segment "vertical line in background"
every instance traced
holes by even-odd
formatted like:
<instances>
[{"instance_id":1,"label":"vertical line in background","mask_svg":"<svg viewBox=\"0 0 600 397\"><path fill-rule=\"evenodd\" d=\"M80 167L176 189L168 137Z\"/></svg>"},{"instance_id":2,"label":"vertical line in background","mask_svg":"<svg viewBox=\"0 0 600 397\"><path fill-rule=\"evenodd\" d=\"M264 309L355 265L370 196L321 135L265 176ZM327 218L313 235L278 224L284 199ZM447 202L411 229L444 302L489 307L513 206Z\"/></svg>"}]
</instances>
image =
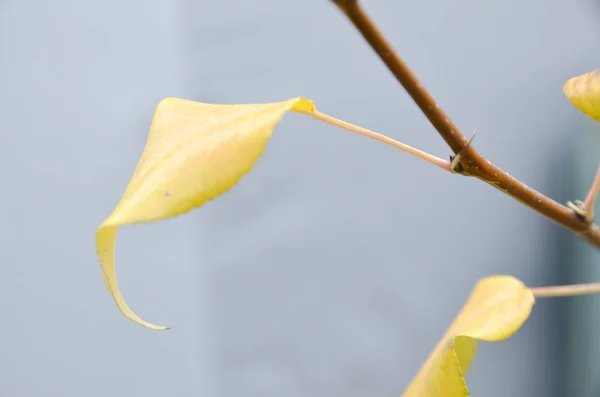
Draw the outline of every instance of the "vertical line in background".
<instances>
[{"instance_id":1,"label":"vertical line in background","mask_svg":"<svg viewBox=\"0 0 600 397\"><path fill-rule=\"evenodd\" d=\"M600 395L600 297L591 294L591 296L567 298L563 307L564 313L563 317L564 321L563 364L562 372L564 380L562 395L574 397L596 397ZM600 156L600 124L587 120L573 128L578 135L571 154L570 191L580 195L584 195L593 179ZM574 283L600 281L600 256L595 249L576 237L569 234L565 242L566 253L564 267L566 271L566 283Z\"/></svg>"},{"instance_id":2,"label":"vertical line in background","mask_svg":"<svg viewBox=\"0 0 600 397\"><path fill-rule=\"evenodd\" d=\"M562 338L561 365L559 375L562 379L560 395L575 397L600 397L600 296L591 296L567 298L561 308L561 334ZM571 193L583 197L592 181L600 159L600 125L580 114L582 122L575 125L572 132L574 143L570 159L570 174L565 181ZM565 275L563 283L572 283L600 281L600 256L599 252L575 236L568 234L565 238L563 246L564 254L563 271ZM590 0L590 19L597 21L597 27L600 32L600 0ZM593 61L598 55L590 53L590 62L596 62L596 67L600 67L600 61ZM584 73L590 70L580 70L571 74Z\"/></svg>"},{"instance_id":3,"label":"vertical line in background","mask_svg":"<svg viewBox=\"0 0 600 397\"><path fill-rule=\"evenodd\" d=\"M197 339L199 348L197 352L199 395L209 397L218 396L217 383L218 354L217 341L215 307L212 290L213 281L209 263L206 255L203 227L201 222L203 207L187 214L191 223L189 229L193 236L190 249L193 260L193 279L189 283L195 287L195 297L200 313L190 313L199 317L199 333ZM202 15L211 12L211 2L192 0L179 0L175 2L165 2L165 4L173 4L173 16L177 29L173 34L172 42L177 44L173 50L177 55L178 62L175 68L178 72L181 88L178 92L187 99L205 102L219 103L219 101L204 97L204 93L199 84L201 80L202 57L201 38L208 30L201 24L208 19Z\"/></svg>"}]
</instances>

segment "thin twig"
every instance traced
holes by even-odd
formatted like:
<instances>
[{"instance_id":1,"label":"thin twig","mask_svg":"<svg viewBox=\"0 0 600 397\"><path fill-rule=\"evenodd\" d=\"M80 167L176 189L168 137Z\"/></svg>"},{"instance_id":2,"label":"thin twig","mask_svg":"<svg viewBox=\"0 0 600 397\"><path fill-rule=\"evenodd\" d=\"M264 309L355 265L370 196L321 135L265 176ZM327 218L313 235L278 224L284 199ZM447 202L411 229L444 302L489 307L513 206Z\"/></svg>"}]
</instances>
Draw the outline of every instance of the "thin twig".
<instances>
[{"instance_id":1,"label":"thin twig","mask_svg":"<svg viewBox=\"0 0 600 397\"><path fill-rule=\"evenodd\" d=\"M594 220L594 209L596 200L600 187L600 167L599 165L596 175L588 192L584 201L576 200L574 202L568 201L567 206L573 210L585 223L589 225L593 224Z\"/></svg>"},{"instance_id":2,"label":"thin twig","mask_svg":"<svg viewBox=\"0 0 600 397\"><path fill-rule=\"evenodd\" d=\"M455 125L406 64L397 54L385 38L376 25L366 13L357 0L332 0L346 15L412 98L455 154L460 153L467 143L467 139ZM470 145L461 156L460 163L460 174L479 178L535 211L580 235L595 247L600 248L600 228L594 224L583 221L572 209L559 203L527 186L484 158Z\"/></svg>"},{"instance_id":3,"label":"thin twig","mask_svg":"<svg viewBox=\"0 0 600 397\"><path fill-rule=\"evenodd\" d=\"M558 286L554 286L531 288L530 289L533 294L536 298L561 297L583 295L593 294L600 293L600 283L585 283L583 284L566 285Z\"/></svg>"},{"instance_id":4,"label":"thin twig","mask_svg":"<svg viewBox=\"0 0 600 397\"><path fill-rule=\"evenodd\" d=\"M593 222L594 216L594 210L595 204L598 194L600 190L600 167L599 165L596 175L588 193L584 201L583 206L584 212L585 210L589 217Z\"/></svg>"},{"instance_id":5,"label":"thin twig","mask_svg":"<svg viewBox=\"0 0 600 397\"><path fill-rule=\"evenodd\" d=\"M327 123L347 130L376 140L404 151L433 164L447 171L450 171L450 162L424 152L413 147L383 135L355 125L329 116L318 111L315 111L310 114L315 118Z\"/></svg>"}]
</instances>

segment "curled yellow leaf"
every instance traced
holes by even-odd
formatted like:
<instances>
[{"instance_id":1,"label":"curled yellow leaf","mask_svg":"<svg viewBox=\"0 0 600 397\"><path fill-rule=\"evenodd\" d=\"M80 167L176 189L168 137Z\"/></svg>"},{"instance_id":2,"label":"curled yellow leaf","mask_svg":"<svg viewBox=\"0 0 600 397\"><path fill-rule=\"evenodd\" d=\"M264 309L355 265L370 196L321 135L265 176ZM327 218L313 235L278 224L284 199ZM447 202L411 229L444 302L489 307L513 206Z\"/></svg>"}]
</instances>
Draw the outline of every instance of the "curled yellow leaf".
<instances>
[{"instance_id":1,"label":"curled yellow leaf","mask_svg":"<svg viewBox=\"0 0 600 397\"><path fill-rule=\"evenodd\" d=\"M128 307L119 290L115 270L114 256L117 228L122 225L159 220L178 215L200 206L230 189L250 170L261 155L275 126L288 110L310 114L315 111L314 104L309 100L300 97L281 102L268 104L224 105L208 104L173 98L167 98L160 102L155 111L146 145L138 164L122 198L112 213L99 227L96 234L96 249L107 286L118 307L125 316L137 323L154 330L163 330L167 327L152 324L141 319Z\"/></svg>"},{"instance_id":2,"label":"curled yellow leaf","mask_svg":"<svg viewBox=\"0 0 600 397\"><path fill-rule=\"evenodd\" d=\"M588 116L596 121L600 121L600 69L569 79L564 86L563 90L565 95L574 106Z\"/></svg>"},{"instance_id":3,"label":"curled yellow leaf","mask_svg":"<svg viewBox=\"0 0 600 397\"><path fill-rule=\"evenodd\" d=\"M404 393L403 397L465 397L469 396L465 378L476 353L477 341L501 341L513 335L529 317L535 300L531 291L519 280L511 276L492 276L479 281L475 287L463 308Z\"/></svg>"}]
</instances>

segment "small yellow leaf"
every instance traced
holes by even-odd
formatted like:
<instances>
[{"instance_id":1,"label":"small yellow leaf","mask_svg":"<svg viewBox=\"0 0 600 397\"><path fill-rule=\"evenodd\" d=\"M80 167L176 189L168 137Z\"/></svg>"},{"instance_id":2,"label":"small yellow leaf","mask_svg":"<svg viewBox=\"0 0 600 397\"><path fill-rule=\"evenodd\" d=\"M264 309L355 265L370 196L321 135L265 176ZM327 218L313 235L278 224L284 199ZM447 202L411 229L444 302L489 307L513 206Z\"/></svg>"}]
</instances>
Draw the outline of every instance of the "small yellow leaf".
<instances>
[{"instance_id":1,"label":"small yellow leaf","mask_svg":"<svg viewBox=\"0 0 600 397\"><path fill-rule=\"evenodd\" d=\"M594 120L600 122L600 69L572 78L565 84L563 89L564 93L571 103L578 109Z\"/></svg>"},{"instance_id":2,"label":"small yellow leaf","mask_svg":"<svg viewBox=\"0 0 600 397\"><path fill-rule=\"evenodd\" d=\"M465 376L475 356L478 340L487 341L500 341L508 338L514 334L528 318L535 300L530 290L519 280L510 276L492 276L479 281L463 308L404 393L402 397L469 397Z\"/></svg>"},{"instance_id":3,"label":"small yellow leaf","mask_svg":"<svg viewBox=\"0 0 600 397\"><path fill-rule=\"evenodd\" d=\"M173 98L167 98L160 102L155 111L146 145L138 164L123 196L114 211L99 227L96 234L96 247L106 284L118 307L126 317L150 329L163 330L167 327L153 325L141 319L128 306L120 293L116 277L114 260L115 244L118 227L122 225L159 220L178 215L200 206L230 189L250 170L261 155L275 126L287 111L301 112L309 115L315 111L314 104L309 100L297 97L283 102L266 104L230 105L208 104Z\"/></svg>"}]
</instances>

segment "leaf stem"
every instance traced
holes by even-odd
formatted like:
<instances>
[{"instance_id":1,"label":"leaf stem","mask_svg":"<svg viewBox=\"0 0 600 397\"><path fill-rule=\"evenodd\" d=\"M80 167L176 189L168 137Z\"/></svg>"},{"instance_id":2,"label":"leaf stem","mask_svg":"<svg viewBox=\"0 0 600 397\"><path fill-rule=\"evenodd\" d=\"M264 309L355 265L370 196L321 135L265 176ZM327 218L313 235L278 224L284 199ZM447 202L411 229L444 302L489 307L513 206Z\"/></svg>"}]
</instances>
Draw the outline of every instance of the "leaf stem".
<instances>
[{"instance_id":1,"label":"leaf stem","mask_svg":"<svg viewBox=\"0 0 600 397\"><path fill-rule=\"evenodd\" d=\"M315 110L309 114L319 120L332 125L370 138L381 142L411 154L419 158L450 172L450 162L437 157L381 134L369 130L352 124L335 118Z\"/></svg>"},{"instance_id":2,"label":"leaf stem","mask_svg":"<svg viewBox=\"0 0 600 397\"><path fill-rule=\"evenodd\" d=\"M584 295L600 293L600 282L595 283L587 283L570 285L554 286L530 288L531 291L536 298L559 297L563 297Z\"/></svg>"},{"instance_id":3,"label":"leaf stem","mask_svg":"<svg viewBox=\"0 0 600 397\"><path fill-rule=\"evenodd\" d=\"M374 22L364 10L358 0L332 0L349 19L404 88L455 154L460 153L466 147L468 142L466 138L442 109L408 66L398 55ZM461 155L458 169L460 174L466 176L474 176L494 187L531 209L543 215L579 235L595 247L600 249L600 227L592 223L582 220L573 209L554 200L529 187L490 162L478 153L473 146L469 145Z\"/></svg>"}]
</instances>

